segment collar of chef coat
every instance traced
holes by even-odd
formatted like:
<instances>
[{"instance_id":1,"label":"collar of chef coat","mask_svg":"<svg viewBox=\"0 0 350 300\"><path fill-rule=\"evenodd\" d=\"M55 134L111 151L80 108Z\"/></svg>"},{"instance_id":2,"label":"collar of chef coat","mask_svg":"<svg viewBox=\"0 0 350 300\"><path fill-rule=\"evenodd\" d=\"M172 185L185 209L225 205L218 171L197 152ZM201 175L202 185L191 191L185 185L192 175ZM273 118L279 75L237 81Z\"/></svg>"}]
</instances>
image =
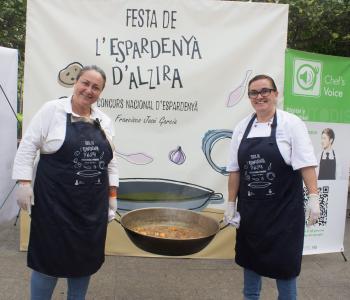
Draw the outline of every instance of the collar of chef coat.
<instances>
[{"instance_id":1,"label":"collar of chef coat","mask_svg":"<svg viewBox=\"0 0 350 300\"><path fill-rule=\"evenodd\" d=\"M80 118L81 116L77 114L72 111L72 96L70 96L68 101L65 103L64 108L65 112L68 113L72 114L72 116ZM93 106L92 104L91 109L90 119L94 119L93 120L97 119L97 114L95 109L94 108L94 104Z\"/></svg>"},{"instance_id":2,"label":"collar of chef coat","mask_svg":"<svg viewBox=\"0 0 350 300\"><path fill-rule=\"evenodd\" d=\"M329 159L333 160L334 159L333 150L329 151L331 152L323 151L322 158L322 159L326 159L327 157L326 153L329 153Z\"/></svg>"}]
</instances>

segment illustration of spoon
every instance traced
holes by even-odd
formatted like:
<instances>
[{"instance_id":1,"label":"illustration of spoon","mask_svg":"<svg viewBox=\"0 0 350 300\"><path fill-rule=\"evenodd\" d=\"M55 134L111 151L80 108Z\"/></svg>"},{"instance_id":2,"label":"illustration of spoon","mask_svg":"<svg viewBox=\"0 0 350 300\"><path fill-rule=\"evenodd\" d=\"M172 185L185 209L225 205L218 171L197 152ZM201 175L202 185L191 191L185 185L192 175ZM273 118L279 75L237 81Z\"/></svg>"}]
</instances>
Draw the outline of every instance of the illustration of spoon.
<instances>
[{"instance_id":1,"label":"illustration of spoon","mask_svg":"<svg viewBox=\"0 0 350 300\"><path fill-rule=\"evenodd\" d=\"M117 156L124 159L129 162L133 164L140 165L145 165L151 163L153 160L153 158L148 155L144 153L131 153L129 154L123 153L116 151Z\"/></svg>"},{"instance_id":2,"label":"illustration of spoon","mask_svg":"<svg viewBox=\"0 0 350 300\"><path fill-rule=\"evenodd\" d=\"M239 103L242 98L243 98L246 86L248 82L249 76L251 75L252 71L253 70L247 70L245 76L244 80L242 81L240 85L235 88L229 95L226 105L227 107L231 107Z\"/></svg>"}]
</instances>

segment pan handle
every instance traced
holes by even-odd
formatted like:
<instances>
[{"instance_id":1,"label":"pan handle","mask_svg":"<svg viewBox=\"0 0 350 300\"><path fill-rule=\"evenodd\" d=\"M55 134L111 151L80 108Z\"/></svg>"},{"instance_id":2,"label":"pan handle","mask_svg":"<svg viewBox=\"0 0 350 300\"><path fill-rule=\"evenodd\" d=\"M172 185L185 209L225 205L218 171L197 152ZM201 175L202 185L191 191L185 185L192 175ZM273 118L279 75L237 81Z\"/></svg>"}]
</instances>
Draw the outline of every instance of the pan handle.
<instances>
[{"instance_id":1,"label":"pan handle","mask_svg":"<svg viewBox=\"0 0 350 300\"><path fill-rule=\"evenodd\" d=\"M221 193L216 193L212 194L209 198L210 201L221 201L223 198L223 194Z\"/></svg>"},{"instance_id":2,"label":"pan handle","mask_svg":"<svg viewBox=\"0 0 350 300\"><path fill-rule=\"evenodd\" d=\"M220 231L228 227L230 224L228 223L221 227L222 223L223 225L223 220L221 220L219 221L220 229L219 228Z\"/></svg>"},{"instance_id":3,"label":"pan handle","mask_svg":"<svg viewBox=\"0 0 350 300\"><path fill-rule=\"evenodd\" d=\"M121 215L117 210L116 213L119 217L119 220L116 218L113 219L118 223L121 224L120 219L121 221Z\"/></svg>"}]
</instances>

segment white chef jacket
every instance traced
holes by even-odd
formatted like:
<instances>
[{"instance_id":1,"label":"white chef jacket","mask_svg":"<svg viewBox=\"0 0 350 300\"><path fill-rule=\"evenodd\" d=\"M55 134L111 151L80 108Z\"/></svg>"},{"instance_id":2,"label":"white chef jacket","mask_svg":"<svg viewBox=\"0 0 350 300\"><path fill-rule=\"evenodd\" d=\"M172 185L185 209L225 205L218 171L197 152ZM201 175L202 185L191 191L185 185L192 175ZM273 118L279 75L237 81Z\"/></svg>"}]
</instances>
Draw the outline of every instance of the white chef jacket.
<instances>
[{"instance_id":1,"label":"white chef jacket","mask_svg":"<svg viewBox=\"0 0 350 300\"><path fill-rule=\"evenodd\" d=\"M50 101L44 104L40 110L35 114L23 136L15 157L12 176L13 180L33 180L34 176L34 163L38 150L44 154L50 154L54 153L60 149L65 139L66 131L66 121L67 113L71 113L72 116L81 117L73 112L72 113L71 97L68 98L58 99ZM113 125L111 119L105 114L97 108L93 106L91 109L91 114L90 119L94 120L99 119L101 126L110 142L112 142L115 135ZM119 177L117 165L116 154L114 145L111 145L113 152L113 157L108 166L109 182L109 186L119 186Z\"/></svg>"},{"instance_id":2,"label":"white chef jacket","mask_svg":"<svg viewBox=\"0 0 350 300\"><path fill-rule=\"evenodd\" d=\"M277 117L276 138L278 148L286 164L292 166L293 170L296 170L305 167L318 165L310 138L305 123L298 117L288 112L277 109ZM229 154L228 166L225 168L229 172L239 171L238 158L238 149L249 122L254 114L251 114L238 123L233 132ZM256 118L247 137L248 138L270 136L273 117L268 123L259 123Z\"/></svg>"}]
</instances>

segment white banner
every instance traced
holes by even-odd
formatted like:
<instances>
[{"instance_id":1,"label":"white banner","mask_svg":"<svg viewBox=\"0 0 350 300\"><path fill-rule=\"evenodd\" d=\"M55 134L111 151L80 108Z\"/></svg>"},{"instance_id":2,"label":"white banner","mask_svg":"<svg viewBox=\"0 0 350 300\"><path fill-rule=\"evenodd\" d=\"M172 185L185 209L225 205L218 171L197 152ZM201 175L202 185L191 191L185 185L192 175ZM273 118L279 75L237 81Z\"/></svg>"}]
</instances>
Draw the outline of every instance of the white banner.
<instances>
[{"instance_id":1,"label":"white banner","mask_svg":"<svg viewBox=\"0 0 350 300\"><path fill-rule=\"evenodd\" d=\"M70 79L59 72L67 67L91 64L97 64L105 70L108 78L107 85L98 104L115 122L118 151L124 154L141 153L146 155L145 162L133 163L121 154L120 165L121 177L151 177L173 179L201 185L219 192L226 192L226 177L212 168L202 150L202 143L208 142L205 136L210 130L231 130L238 121L251 110L246 94L247 80L254 74L267 73L273 76L282 89L284 72L284 53L286 45L288 6L266 4L217 1L172 1L122 1L118 0L102 1L87 0L66 1L58 0L48 1L30 0L28 6L24 103L25 125L44 102L57 97L71 95ZM227 158L227 143L222 147L209 140L210 153L216 165L225 166ZM174 161L170 155L179 148L185 156L185 161Z\"/></svg>"},{"instance_id":2,"label":"white banner","mask_svg":"<svg viewBox=\"0 0 350 300\"><path fill-rule=\"evenodd\" d=\"M285 110L295 114L305 121L317 156L319 166L317 170L321 209L321 216L316 225L306 228L304 244L304 254L312 254L344 251L344 239L348 193L349 164L348 145L348 136L350 120L350 109L349 105L350 89L350 59L345 57L339 57L305 52L291 49L287 49L286 55L285 82L285 101L284 106Z\"/></svg>"},{"instance_id":3,"label":"white banner","mask_svg":"<svg viewBox=\"0 0 350 300\"><path fill-rule=\"evenodd\" d=\"M121 183L119 194L119 209L129 210L149 205L158 206L174 206L188 209L223 208L227 187L227 178L225 173L231 132L236 123L250 112L251 108L246 93L247 82L253 75L264 73L275 78L281 95L283 94L284 58L287 37L288 5L222 1L190 0L99 1L95 0L54 0L48 1L28 0L27 20L24 99L24 128L35 113L47 100L71 95L74 76L82 65L95 64L103 68L107 75L107 85L96 105L113 119L115 124ZM137 182L136 178L145 182L146 186L158 189L162 197L176 186L185 191L170 203L159 201L152 203L129 198L129 187L134 190ZM175 189L173 193L181 193Z\"/></svg>"},{"instance_id":4,"label":"white banner","mask_svg":"<svg viewBox=\"0 0 350 300\"><path fill-rule=\"evenodd\" d=\"M14 218L18 214L19 209L13 195L13 191L15 183L11 178L11 174L14 156L17 148L17 121L16 117L17 109L17 81L18 59L18 50L0 47L0 128L1 126L0 135L1 144L0 151L0 223L8 221Z\"/></svg>"},{"instance_id":5,"label":"white banner","mask_svg":"<svg viewBox=\"0 0 350 300\"><path fill-rule=\"evenodd\" d=\"M321 253L340 252L344 251L344 239L348 191L348 177L349 167L348 140L349 124L331 123L306 122L319 164L319 168L317 168L317 173L319 178L318 185L320 197L321 211L321 216L317 224L310 227L306 227L304 245L304 254L314 254ZM327 150L332 153L329 165L325 165L322 161L327 161L325 154L327 147L331 147L331 151ZM328 179L326 174L335 175L335 177L331 176Z\"/></svg>"}]
</instances>

